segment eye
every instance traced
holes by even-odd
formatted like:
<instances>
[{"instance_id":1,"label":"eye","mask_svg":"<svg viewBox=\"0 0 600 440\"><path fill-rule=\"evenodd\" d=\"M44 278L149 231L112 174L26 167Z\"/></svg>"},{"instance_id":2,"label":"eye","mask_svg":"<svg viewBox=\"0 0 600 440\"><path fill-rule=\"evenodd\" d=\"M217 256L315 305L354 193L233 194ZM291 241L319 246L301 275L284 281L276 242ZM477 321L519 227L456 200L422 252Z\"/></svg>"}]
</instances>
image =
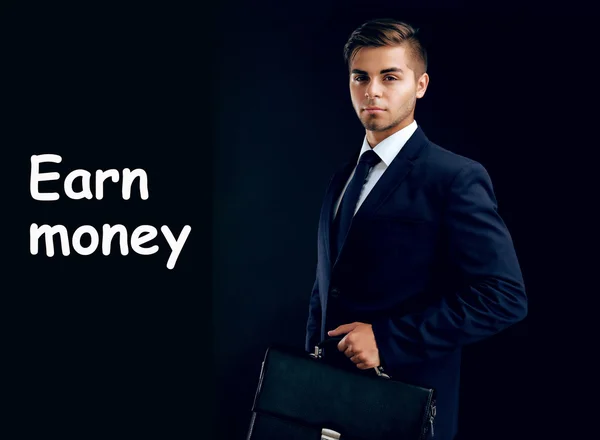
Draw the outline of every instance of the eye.
<instances>
[{"instance_id":1,"label":"eye","mask_svg":"<svg viewBox=\"0 0 600 440\"><path fill-rule=\"evenodd\" d=\"M355 81L361 82L362 81L367 78L363 75L360 75L355 77Z\"/></svg>"},{"instance_id":2,"label":"eye","mask_svg":"<svg viewBox=\"0 0 600 440\"><path fill-rule=\"evenodd\" d=\"M398 79L395 77L391 76L387 76L383 79L387 80L391 80L395 81Z\"/></svg>"}]
</instances>

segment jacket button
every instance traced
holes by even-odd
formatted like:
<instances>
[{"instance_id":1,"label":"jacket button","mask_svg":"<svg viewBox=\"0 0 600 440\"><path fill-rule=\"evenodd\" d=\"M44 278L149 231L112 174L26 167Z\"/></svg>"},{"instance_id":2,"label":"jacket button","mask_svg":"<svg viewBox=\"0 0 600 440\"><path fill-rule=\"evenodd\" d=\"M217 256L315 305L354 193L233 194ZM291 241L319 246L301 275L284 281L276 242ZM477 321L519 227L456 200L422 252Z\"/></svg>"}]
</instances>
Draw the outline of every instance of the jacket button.
<instances>
[{"instance_id":1,"label":"jacket button","mask_svg":"<svg viewBox=\"0 0 600 440\"><path fill-rule=\"evenodd\" d=\"M330 294L331 298L335 299L339 298L340 293L338 289L336 288L332 288L330 292Z\"/></svg>"}]
</instances>

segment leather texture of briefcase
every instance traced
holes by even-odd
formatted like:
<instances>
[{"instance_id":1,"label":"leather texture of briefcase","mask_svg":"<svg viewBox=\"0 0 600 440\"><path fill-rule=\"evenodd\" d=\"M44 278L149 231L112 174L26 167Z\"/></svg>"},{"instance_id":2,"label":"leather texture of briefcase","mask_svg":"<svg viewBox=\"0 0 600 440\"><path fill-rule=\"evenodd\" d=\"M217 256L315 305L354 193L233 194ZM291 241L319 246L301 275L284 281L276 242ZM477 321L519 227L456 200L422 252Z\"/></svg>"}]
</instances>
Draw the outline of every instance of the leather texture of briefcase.
<instances>
[{"instance_id":1,"label":"leather texture of briefcase","mask_svg":"<svg viewBox=\"0 0 600 440\"><path fill-rule=\"evenodd\" d=\"M332 338L316 346L314 354L285 347L269 347L266 351L253 404L250 425L246 440L337 440L421 440L434 438L435 390L404 383L389 377L379 369L359 370L353 365L355 371L328 362L323 354L325 346Z\"/></svg>"}]
</instances>

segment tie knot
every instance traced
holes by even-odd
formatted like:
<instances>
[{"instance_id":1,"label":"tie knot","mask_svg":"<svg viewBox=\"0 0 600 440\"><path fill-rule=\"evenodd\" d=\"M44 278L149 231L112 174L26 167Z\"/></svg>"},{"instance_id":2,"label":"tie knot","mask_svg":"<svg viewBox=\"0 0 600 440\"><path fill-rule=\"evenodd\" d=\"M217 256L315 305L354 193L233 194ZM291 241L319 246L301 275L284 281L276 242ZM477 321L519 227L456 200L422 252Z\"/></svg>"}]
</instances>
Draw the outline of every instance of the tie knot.
<instances>
[{"instance_id":1,"label":"tie knot","mask_svg":"<svg viewBox=\"0 0 600 440\"><path fill-rule=\"evenodd\" d=\"M369 150L364 153L361 156L359 161L368 164L369 166L373 166L375 165L382 160L381 159L373 150Z\"/></svg>"}]
</instances>

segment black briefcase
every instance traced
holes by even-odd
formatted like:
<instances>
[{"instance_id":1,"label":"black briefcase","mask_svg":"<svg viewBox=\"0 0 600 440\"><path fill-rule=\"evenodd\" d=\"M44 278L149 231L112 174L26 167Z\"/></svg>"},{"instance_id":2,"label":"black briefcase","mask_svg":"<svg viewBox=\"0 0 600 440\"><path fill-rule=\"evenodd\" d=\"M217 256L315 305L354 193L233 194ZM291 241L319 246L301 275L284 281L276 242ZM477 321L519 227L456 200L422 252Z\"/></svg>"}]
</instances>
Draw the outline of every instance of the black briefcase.
<instances>
[{"instance_id":1,"label":"black briefcase","mask_svg":"<svg viewBox=\"0 0 600 440\"><path fill-rule=\"evenodd\" d=\"M317 345L313 354L284 347L270 347L266 351L253 404L247 440L336 440L420 440L434 438L435 390L404 383L390 377L380 369L360 370L352 364L353 370L328 361L328 356L324 355L324 349L334 351L331 342L337 343L340 338L332 338Z\"/></svg>"}]
</instances>

